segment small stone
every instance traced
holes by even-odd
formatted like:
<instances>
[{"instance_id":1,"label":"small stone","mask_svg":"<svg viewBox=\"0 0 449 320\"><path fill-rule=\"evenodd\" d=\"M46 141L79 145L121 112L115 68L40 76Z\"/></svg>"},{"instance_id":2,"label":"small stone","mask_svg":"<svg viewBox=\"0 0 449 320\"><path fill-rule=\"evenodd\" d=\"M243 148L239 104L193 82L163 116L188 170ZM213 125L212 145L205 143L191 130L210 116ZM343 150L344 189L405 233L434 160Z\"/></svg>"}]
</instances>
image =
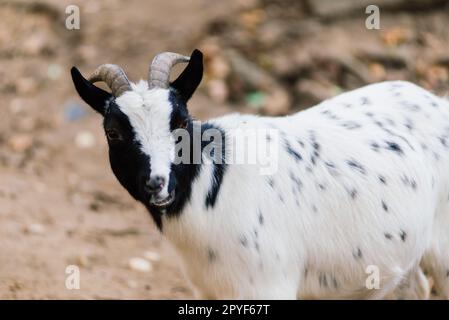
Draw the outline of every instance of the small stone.
<instances>
[{"instance_id":1,"label":"small stone","mask_svg":"<svg viewBox=\"0 0 449 320\"><path fill-rule=\"evenodd\" d=\"M86 149L94 147L96 143L95 138L92 133L91 133L87 131L83 131L79 133L78 133L75 138L75 143L78 147L82 149Z\"/></svg>"},{"instance_id":2,"label":"small stone","mask_svg":"<svg viewBox=\"0 0 449 320\"><path fill-rule=\"evenodd\" d=\"M44 234L46 230L44 226L40 224L36 223L34 223L26 226L24 231L29 234L40 235Z\"/></svg>"},{"instance_id":3,"label":"small stone","mask_svg":"<svg viewBox=\"0 0 449 320\"><path fill-rule=\"evenodd\" d=\"M58 80L61 76L63 72L61 65L57 64L50 64L47 69L47 76L52 80Z\"/></svg>"},{"instance_id":4,"label":"small stone","mask_svg":"<svg viewBox=\"0 0 449 320\"><path fill-rule=\"evenodd\" d=\"M288 113L290 106L290 98L287 92L284 89L278 88L272 91L267 97L265 101L265 104L263 108L264 113L271 116L283 115Z\"/></svg>"},{"instance_id":5,"label":"small stone","mask_svg":"<svg viewBox=\"0 0 449 320\"><path fill-rule=\"evenodd\" d=\"M222 103L226 101L228 97L229 92L226 84L224 81L216 79L215 79L208 81L207 86L208 92L210 97L216 102Z\"/></svg>"},{"instance_id":6,"label":"small stone","mask_svg":"<svg viewBox=\"0 0 449 320\"><path fill-rule=\"evenodd\" d=\"M33 140L32 136L25 134L18 134L11 137L8 142L9 147L15 152L19 152L20 153L24 152L30 148L31 148L33 144Z\"/></svg>"},{"instance_id":7,"label":"small stone","mask_svg":"<svg viewBox=\"0 0 449 320\"><path fill-rule=\"evenodd\" d=\"M131 258L129 261L129 266L131 270L133 270L141 272L151 272L152 270L152 264L148 261L142 258L136 257L135 258Z\"/></svg>"},{"instance_id":8,"label":"small stone","mask_svg":"<svg viewBox=\"0 0 449 320\"><path fill-rule=\"evenodd\" d=\"M160 261L160 254L156 252L152 251L145 251L143 257L144 255L144 258L150 261L155 262Z\"/></svg>"},{"instance_id":9,"label":"small stone","mask_svg":"<svg viewBox=\"0 0 449 320\"><path fill-rule=\"evenodd\" d=\"M131 280L127 281L127 284L129 288L134 289L138 288L138 282L134 280Z\"/></svg>"},{"instance_id":10,"label":"small stone","mask_svg":"<svg viewBox=\"0 0 449 320\"><path fill-rule=\"evenodd\" d=\"M24 78L20 78L16 81L15 85L16 89L19 94L31 94L36 92L38 86L36 80L32 78L28 77Z\"/></svg>"}]
</instances>

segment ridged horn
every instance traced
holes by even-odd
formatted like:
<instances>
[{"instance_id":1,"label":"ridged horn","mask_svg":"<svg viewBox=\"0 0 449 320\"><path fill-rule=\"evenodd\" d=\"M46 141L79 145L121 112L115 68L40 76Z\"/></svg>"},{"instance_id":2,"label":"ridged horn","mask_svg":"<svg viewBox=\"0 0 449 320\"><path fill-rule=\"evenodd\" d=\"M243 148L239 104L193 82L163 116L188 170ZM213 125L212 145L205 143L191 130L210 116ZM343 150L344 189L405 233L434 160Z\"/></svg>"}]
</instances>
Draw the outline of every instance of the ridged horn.
<instances>
[{"instance_id":1,"label":"ridged horn","mask_svg":"<svg viewBox=\"0 0 449 320\"><path fill-rule=\"evenodd\" d=\"M189 62L190 57L170 52L164 52L157 55L153 60L150 67L148 78L149 89L156 88L169 88L169 82L170 72L173 66L179 63Z\"/></svg>"},{"instance_id":2,"label":"ridged horn","mask_svg":"<svg viewBox=\"0 0 449 320\"><path fill-rule=\"evenodd\" d=\"M131 90L131 86L129 81L125 73L122 68L117 65L113 64L102 64L95 70L88 80L93 83L102 81L106 83L111 90L112 94L116 97L118 97L127 91Z\"/></svg>"}]
</instances>

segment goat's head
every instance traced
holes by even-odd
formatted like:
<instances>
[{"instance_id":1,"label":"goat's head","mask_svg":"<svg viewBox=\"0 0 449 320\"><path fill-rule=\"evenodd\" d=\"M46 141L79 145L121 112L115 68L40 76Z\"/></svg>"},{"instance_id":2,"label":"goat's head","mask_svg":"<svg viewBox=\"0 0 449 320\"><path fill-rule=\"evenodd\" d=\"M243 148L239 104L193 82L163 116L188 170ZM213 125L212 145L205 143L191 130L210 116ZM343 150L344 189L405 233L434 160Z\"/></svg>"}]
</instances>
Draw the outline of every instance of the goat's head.
<instances>
[{"instance_id":1,"label":"goat's head","mask_svg":"<svg viewBox=\"0 0 449 320\"><path fill-rule=\"evenodd\" d=\"M122 69L115 65L101 65L87 81L74 66L71 71L72 77L76 90L83 100L104 117L104 127L109 147L109 158L112 169L118 180L129 192L136 199L144 203L147 207L159 210L166 208L171 205L174 200L177 185L176 176L173 172L173 163L175 155L175 138L172 132L178 128L186 128L191 131L192 122L187 110L187 103L201 81L203 73L203 59L201 51L195 50L190 58L178 54L165 52L156 56L151 65L147 82L142 81L137 84L130 83ZM186 68L174 82L169 82L170 69L176 64L182 62L189 62ZM97 87L93 83L99 81L103 81L110 87L111 93L105 91Z\"/></svg>"}]
</instances>

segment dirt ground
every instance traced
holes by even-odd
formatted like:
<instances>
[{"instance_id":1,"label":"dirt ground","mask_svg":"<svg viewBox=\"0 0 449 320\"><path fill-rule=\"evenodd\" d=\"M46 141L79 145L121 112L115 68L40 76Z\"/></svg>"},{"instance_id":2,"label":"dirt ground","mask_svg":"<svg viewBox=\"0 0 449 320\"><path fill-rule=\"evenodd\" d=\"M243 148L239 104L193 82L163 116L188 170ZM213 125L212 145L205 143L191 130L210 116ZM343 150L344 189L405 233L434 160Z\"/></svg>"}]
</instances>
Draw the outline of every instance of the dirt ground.
<instances>
[{"instance_id":1,"label":"dirt ground","mask_svg":"<svg viewBox=\"0 0 449 320\"><path fill-rule=\"evenodd\" d=\"M301 20L307 13L307 8L294 7L292 16L281 16L283 6L266 7L278 1L260 1L264 9L256 8L257 0L237 0L214 2L206 0L175 1L153 0L104 1L64 0L20 1L0 1L0 299L167 299L194 298L182 273L176 255L154 226L149 214L120 187L109 167L106 142L101 127L101 117L85 106L75 93L69 74L70 66L77 65L85 75L101 63L112 62L123 66L131 80L145 79L149 63L155 54L162 51L189 53L196 47L202 47L209 56L208 65L216 71L231 68L230 72L216 72L208 75L199 91L190 102L191 113L201 120L233 111L285 114L303 108L336 93L371 82L387 79L408 79L441 93L447 92L449 59L447 22L449 10L410 11L386 15L382 31L369 32L362 26L366 14L330 21L326 18ZM234 50L263 69L262 74L280 88L275 94L295 92L286 96L289 107L280 106L275 111L255 103L264 86L252 81L242 81L239 88L228 84L236 77L245 77L232 70L232 63L224 58L224 68L210 57L221 47ZM81 8L81 30L67 30L64 25L65 7L74 3ZM66 289L66 267L73 264L80 267L80 290ZM133 257L148 261L143 271L129 265ZM358 57L359 61L343 59L341 57ZM263 19L271 28L262 29Z\"/></svg>"}]
</instances>

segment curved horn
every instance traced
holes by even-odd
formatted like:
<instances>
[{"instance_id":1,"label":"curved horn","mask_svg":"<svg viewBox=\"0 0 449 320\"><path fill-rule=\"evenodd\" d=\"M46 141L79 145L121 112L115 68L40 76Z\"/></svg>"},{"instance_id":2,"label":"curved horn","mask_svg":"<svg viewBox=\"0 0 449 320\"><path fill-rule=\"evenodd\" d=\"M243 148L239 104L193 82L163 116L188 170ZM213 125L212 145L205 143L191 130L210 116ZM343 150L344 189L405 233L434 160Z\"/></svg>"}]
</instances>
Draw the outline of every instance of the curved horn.
<instances>
[{"instance_id":1,"label":"curved horn","mask_svg":"<svg viewBox=\"0 0 449 320\"><path fill-rule=\"evenodd\" d=\"M118 65L112 64L102 64L95 70L88 80L93 83L101 81L107 84L111 90L113 95L117 97L121 95L125 92L131 90L131 86L129 81L126 75L122 69Z\"/></svg>"},{"instance_id":2,"label":"curved horn","mask_svg":"<svg viewBox=\"0 0 449 320\"><path fill-rule=\"evenodd\" d=\"M187 56L184 56L176 53L168 52L164 52L157 55L153 60L149 71L148 82L150 89L158 87L159 88L169 88L169 79L171 68L178 63L187 62L191 59Z\"/></svg>"}]
</instances>

